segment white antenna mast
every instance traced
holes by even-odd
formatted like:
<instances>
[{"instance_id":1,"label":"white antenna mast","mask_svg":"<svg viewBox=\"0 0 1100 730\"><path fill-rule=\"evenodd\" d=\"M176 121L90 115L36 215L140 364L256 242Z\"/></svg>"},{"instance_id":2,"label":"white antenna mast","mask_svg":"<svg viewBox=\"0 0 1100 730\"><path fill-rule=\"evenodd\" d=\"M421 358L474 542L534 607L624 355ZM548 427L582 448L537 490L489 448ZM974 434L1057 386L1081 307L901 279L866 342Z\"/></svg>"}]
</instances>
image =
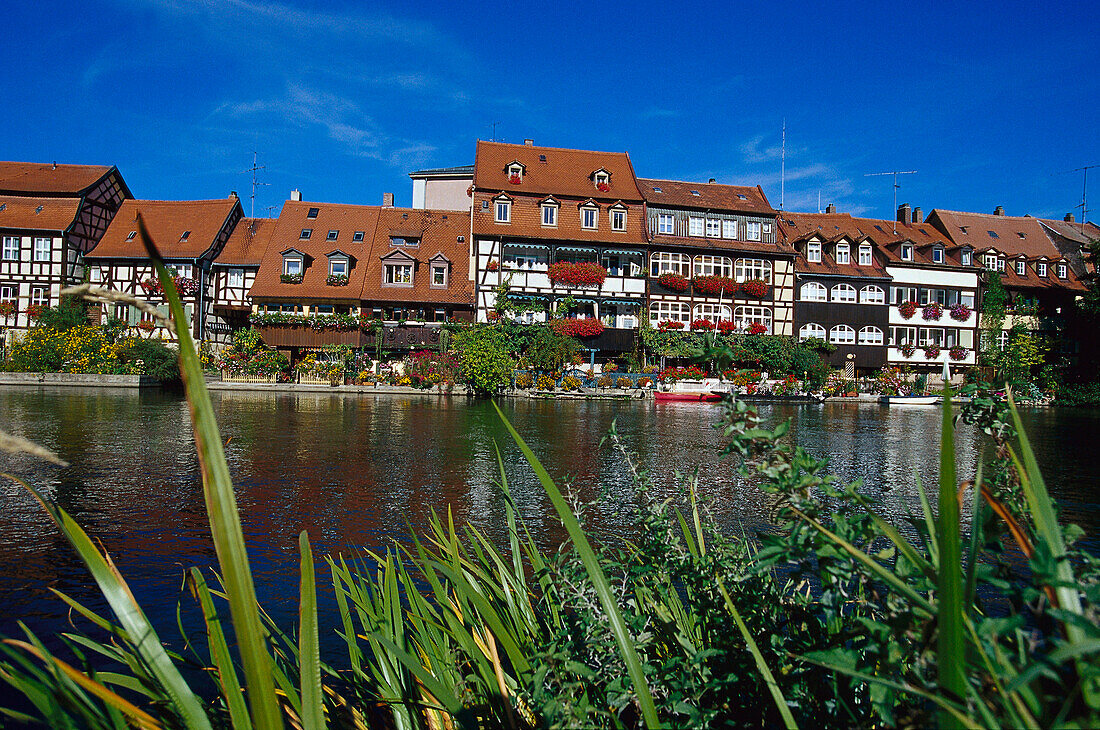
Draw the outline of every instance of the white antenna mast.
<instances>
[{"instance_id":1,"label":"white antenna mast","mask_svg":"<svg viewBox=\"0 0 1100 730\"><path fill-rule=\"evenodd\" d=\"M893 175L893 183L894 203L893 208L894 212L893 219L894 217L893 231L896 235L897 231L897 192L900 187L897 180L897 175L911 174L915 174L919 171L914 170L910 171L898 171L894 171L864 174L867 176L876 176Z\"/></svg>"},{"instance_id":2,"label":"white antenna mast","mask_svg":"<svg viewBox=\"0 0 1100 730\"><path fill-rule=\"evenodd\" d=\"M1087 206L1087 173L1089 169L1094 169L1100 167L1100 165L1089 165L1058 173L1061 174L1066 174L1079 171L1083 172L1083 181L1082 202L1074 208L1081 208L1081 219L1082 224L1087 223L1089 210Z\"/></svg>"},{"instance_id":3,"label":"white antenna mast","mask_svg":"<svg viewBox=\"0 0 1100 730\"><path fill-rule=\"evenodd\" d=\"M251 184L252 186L252 192L250 197L251 203L250 217L255 218L255 208L256 190L257 186L269 185L269 183L259 181L257 177L258 172L265 169L265 166L257 166L257 152L253 150L253 162L252 166L243 172L251 172L252 176Z\"/></svg>"},{"instance_id":4,"label":"white antenna mast","mask_svg":"<svg viewBox=\"0 0 1100 730\"><path fill-rule=\"evenodd\" d=\"M823 212L820 205L821 201L821 193L819 188L817 196L817 210L818 214L824 213Z\"/></svg>"},{"instance_id":5,"label":"white antenna mast","mask_svg":"<svg viewBox=\"0 0 1100 730\"><path fill-rule=\"evenodd\" d=\"M785 199L785 134L786 130L784 117L782 125L781 161L781 193L780 210L784 209Z\"/></svg>"}]
</instances>

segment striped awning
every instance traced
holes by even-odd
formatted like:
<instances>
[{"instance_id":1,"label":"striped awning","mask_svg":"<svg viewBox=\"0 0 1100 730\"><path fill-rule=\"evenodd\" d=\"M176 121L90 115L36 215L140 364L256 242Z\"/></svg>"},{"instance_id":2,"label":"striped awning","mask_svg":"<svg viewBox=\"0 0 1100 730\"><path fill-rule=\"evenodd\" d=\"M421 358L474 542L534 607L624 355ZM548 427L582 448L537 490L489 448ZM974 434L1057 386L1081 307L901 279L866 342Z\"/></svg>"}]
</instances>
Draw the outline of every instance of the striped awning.
<instances>
[{"instance_id":1,"label":"striped awning","mask_svg":"<svg viewBox=\"0 0 1100 730\"><path fill-rule=\"evenodd\" d=\"M556 250L561 251L568 251L587 252L596 253L597 249L590 247L580 247L562 246L558 246Z\"/></svg>"},{"instance_id":2,"label":"striped awning","mask_svg":"<svg viewBox=\"0 0 1100 730\"><path fill-rule=\"evenodd\" d=\"M541 300L549 301L550 297L547 295L525 294L520 293L514 294L509 292L507 297L514 299Z\"/></svg>"},{"instance_id":3,"label":"striped awning","mask_svg":"<svg viewBox=\"0 0 1100 730\"><path fill-rule=\"evenodd\" d=\"M636 300L605 300L601 303L605 304L624 305L637 306L641 304L641 299Z\"/></svg>"},{"instance_id":4,"label":"striped awning","mask_svg":"<svg viewBox=\"0 0 1100 730\"><path fill-rule=\"evenodd\" d=\"M539 244L517 243L505 243L503 247L511 247L533 249L531 248L543 249L547 249L551 248L547 245Z\"/></svg>"},{"instance_id":5,"label":"striped awning","mask_svg":"<svg viewBox=\"0 0 1100 730\"><path fill-rule=\"evenodd\" d=\"M607 254L626 255L639 256L644 256L644 252L635 250L634 251L624 250L616 250L612 249L610 250L606 250L602 253Z\"/></svg>"}]
</instances>

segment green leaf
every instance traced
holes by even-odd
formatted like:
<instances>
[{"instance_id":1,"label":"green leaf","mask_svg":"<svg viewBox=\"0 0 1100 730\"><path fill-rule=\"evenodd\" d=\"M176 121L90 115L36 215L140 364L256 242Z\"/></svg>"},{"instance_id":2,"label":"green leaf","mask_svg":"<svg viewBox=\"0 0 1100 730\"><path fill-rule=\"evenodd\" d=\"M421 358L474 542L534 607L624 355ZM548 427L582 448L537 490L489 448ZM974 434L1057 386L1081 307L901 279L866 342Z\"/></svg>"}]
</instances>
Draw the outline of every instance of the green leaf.
<instances>
[{"instance_id":1,"label":"green leaf","mask_svg":"<svg viewBox=\"0 0 1100 730\"><path fill-rule=\"evenodd\" d=\"M938 578L937 626L938 630L937 661L939 688L950 693L955 701L964 702L967 695L965 632L962 594L960 515L957 494L954 433L951 405L951 386L946 383L942 408L939 491L939 516L936 535L939 555ZM940 727L953 728L962 726L954 714L941 708Z\"/></svg>"},{"instance_id":2,"label":"green leaf","mask_svg":"<svg viewBox=\"0 0 1100 730\"><path fill-rule=\"evenodd\" d=\"M326 726L321 685L316 586L313 556L307 533L304 529L300 534L299 541L301 556L301 575L299 617L299 668L301 683L302 721L305 728L322 728Z\"/></svg>"}]
</instances>

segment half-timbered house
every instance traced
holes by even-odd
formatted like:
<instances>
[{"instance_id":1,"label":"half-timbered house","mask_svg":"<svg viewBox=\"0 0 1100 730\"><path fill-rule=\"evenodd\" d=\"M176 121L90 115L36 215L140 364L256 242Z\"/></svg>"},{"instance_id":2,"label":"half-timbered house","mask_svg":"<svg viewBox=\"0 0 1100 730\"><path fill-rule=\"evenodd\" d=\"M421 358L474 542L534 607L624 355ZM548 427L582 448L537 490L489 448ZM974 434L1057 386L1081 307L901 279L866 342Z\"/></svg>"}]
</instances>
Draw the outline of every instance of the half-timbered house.
<instances>
[{"instance_id":1,"label":"half-timbered house","mask_svg":"<svg viewBox=\"0 0 1100 730\"><path fill-rule=\"evenodd\" d=\"M98 245L85 256L90 282L149 300L164 312L168 311L156 272L147 254L138 222L139 215L168 268L174 275L187 318L187 325L196 341L206 338L206 323L213 313L214 284L211 274L212 263L222 251L244 213L236 194L224 199L189 201L128 200L124 202ZM171 334L157 325L153 318L126 304L115 304L100 314L103 320L113 317L128 323L135 332L168 340Z\"/></svg>"},{"instance_id":2,"label":"half-timbered house","mask_svg":"<svg viewBox=\"0 0 1100 730\"><path fill-rule=\"evenodd\" d=\"M273 218L242 218L236 225L226 244L211 264L212 290L212 312L206 328L207 339L216 342L229 342L236 330L249 327L249 317L252 309L249 291L254 283L261 261L273 235L277 220Z\"/></svg>"},{"instance_id":3,"label":"half-timbered house","mask_svg":"<svg viewBox=\"0 0 1100 730\"><path fill-rule=\"evenodd\" d=\"M60 290L84 279L84 254L98 243L129 191L116 167L0 162L0 327L5 339L32 325L37 309L58 304Z\"/></svg>"}]
</instances>

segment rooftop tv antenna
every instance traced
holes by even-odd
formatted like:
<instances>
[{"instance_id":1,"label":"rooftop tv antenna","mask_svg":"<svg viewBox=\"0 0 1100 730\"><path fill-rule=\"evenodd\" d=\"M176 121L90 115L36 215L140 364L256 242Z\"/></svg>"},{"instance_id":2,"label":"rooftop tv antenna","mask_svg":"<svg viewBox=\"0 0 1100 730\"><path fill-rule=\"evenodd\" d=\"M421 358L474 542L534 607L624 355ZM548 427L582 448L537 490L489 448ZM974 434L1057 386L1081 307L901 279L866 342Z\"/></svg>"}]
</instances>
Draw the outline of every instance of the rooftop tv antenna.
<instances>
[{"instance_id":1,"label":"rooftop tv antenna","mask_svg":"<svg viewBox=\"0 0 1100 730\"><path fill-rule=\"evenodd\" d=\"M1090 169L1100 168L1100 165L1089 165L1058 173L1059 174L1067 174L1079 171L1083 173L1083 179L1082 202L1074 208L1081 208L1081 220L1082 224L1087 223L1089 210L1087 206L1087 171Z\"/></svg>"},{"instance_id":2,"label":"rooftop tv antenna","mask_svg":"<svg viewBox=\"0 0 1100 730\"><path fill-rule=\"evenodd\" d=\"M252 184L252 192L250 197L251 203L250 217L255 218L255 208L256 190L257 186L269 185L269 183L259 181L257 177L258 172L265 169L265 166L258 166L257 161L257 152L253 150L253 162L252 166L244 171L252 174L251 186Z\"/></svg>"},{"instance_id":3,"label":"rooftop tv antenna","mask_svg":"<svg viewBox=\"0 0 1100 730\"><path fill-rule=\"evenodd\" d=\"M781 194L780 209L783 210L785 201L785 138L786 134L785 117L782 124L781 149Z\"/></svg>"},{"instance_id":4,"label":"rooftop tv antenna","mask_svg":"<svg viewBox=\"0 0 1100 730\"><path fill-rule=\"evenodd\" d=\"M497 142L496 135L496 128L502 122L496 121L491 124L492 130L492 140L490 141Z\"/></svg>"},{"instance_id":5,"label":"rooftop tv antenna","mask_svg":"<svg viewBox=\"0 0 1100 730\"><path fill-rule=\"evenodd\" d=\"M864 174L867 176L878 176L893 175L893 184L894 202L893 209L895 212L894 217L893 232L897 234L897 192L900 187L897 176L907 174L915 174L919 171L914 170L910 171L894 171Z\"/></svg>"}]
</instances>

